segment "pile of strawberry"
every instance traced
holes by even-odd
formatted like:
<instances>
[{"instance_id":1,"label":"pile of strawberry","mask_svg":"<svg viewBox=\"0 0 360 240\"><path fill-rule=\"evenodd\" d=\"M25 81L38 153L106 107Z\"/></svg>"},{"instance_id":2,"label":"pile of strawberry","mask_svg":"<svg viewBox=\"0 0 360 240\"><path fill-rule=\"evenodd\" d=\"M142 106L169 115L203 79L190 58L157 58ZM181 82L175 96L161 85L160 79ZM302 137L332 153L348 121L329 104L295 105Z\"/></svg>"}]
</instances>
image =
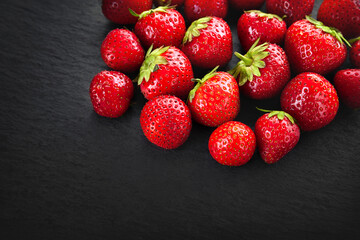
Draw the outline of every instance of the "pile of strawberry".
<instances>
[{"instance_id":1,"label":"pile of strawberry","mask_svg":"<svg viewBox=\"0 0 360 240\"><path fill-rule=\"evenodd\" d=\"M267 13L252 9L259 9L266 0L158 0L153 2L159 7L152 9L153 0L102 0L102 9L105 16L112 21L122 25L135 24L133 32L123 28L110 31L101 45L101 55L106 64L115 71L102 71L93 78L90 87L90 95L94 110L100 115L111 118L119 117L125 113L134 94L134 86L127 74L137 72L138 76L135 80L144 96L148 101L143 108L140 117L140 123L144 134L150 142L166 149L173 149L182 145L189 137L192 126L192 120L209 127L216 127L209 139L208 148L213 158L223 165L239 166L248 162L252 157L257 145L261 158L267 163L275 163L295 147L299 140L301 131L313 131L324 127L334 119L339 107L339 98L346 105L352 108L360 108L360 38L354 38L360 36L360 0L324 0L318 12L318 18L321 22L308 16L313 10L314 0L267 0L266 5ZM281 111L270 111L258 109L266 113L256 121L254 132L249 126L235 120L240 110L240 93L249 98L262 100L280 96ZM229 7L242 11L246 10L239 19L237 25L238 35L244 54L234 52L240 61L227 72L217 70L226 67L233 55L232 36L229 25L223 19L227 14ZM336 72L346 59L348 50L346 44L350 47L350 59L355 68L338 71L331 84L324 76ZM193 68L209 69L209 73L200 79L194 77ZM186 28L185 19L175 8L181 6L190 25ZM352 47L345 38L351 38Z\"/></svg>"}]
</instances>

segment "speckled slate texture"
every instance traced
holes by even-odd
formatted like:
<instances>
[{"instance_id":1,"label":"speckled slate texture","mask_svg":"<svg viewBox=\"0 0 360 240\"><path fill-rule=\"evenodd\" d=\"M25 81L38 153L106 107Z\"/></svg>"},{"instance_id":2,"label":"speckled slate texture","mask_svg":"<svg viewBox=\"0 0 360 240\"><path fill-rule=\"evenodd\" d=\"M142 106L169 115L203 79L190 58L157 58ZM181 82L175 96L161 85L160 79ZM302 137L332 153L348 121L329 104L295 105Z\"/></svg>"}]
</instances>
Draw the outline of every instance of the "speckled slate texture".
<instances>
[{"instance_id":1,"label":"speckled slate texture","mask_svg":"<svg viewBox=\"0 0 360 240\"><path fill-rule=\"evenodd\" d=\"M208 139L213 129L194 124L189 140L179 149L167 151L150 144L143 135L139 123L139 115L145 100L137 90L129 111L121 118L112 120L97 116L93 111L88 94L88 87L93 76L98 72L107 68L100 57L100 45L107 32L118 26L108 22L101 13L99 2L95 0L66 0L60 1L38 0L0 0L0 70L1 74L0 99L0 240L50 239L219 239L360 239L360 112L355 112L342 105L336 118L329 126L315 132L303 133L299 143L294 150L278 163L270 166L263 163L258 154L245 166L237 168L223 167L210 157L207 147ZM279 99L256 101L242 98L241 111L237 119L253 127L260 114L254 106L271 109L279 108ZM231 13L227 20L231 23L234 39L234 50L241 51L236 35L236 24L239 13ZM200 78L204 72L196 71L196 76ZM234 57L228 68L237 62ZM316 1L315 13L321 1Z\"/></svg>"}]
</instances>

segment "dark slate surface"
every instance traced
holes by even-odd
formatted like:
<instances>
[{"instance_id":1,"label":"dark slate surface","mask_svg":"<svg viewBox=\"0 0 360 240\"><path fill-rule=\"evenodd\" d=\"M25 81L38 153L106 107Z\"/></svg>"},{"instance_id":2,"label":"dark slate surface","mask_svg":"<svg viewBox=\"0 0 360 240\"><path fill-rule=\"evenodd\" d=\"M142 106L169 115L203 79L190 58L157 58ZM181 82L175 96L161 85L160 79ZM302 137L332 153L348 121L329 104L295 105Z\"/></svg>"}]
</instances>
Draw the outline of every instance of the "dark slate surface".
<instances>
[{"instance_id":1,"label":"dark slate surface","mask_svg":"<svg viewBox=\"0 0 360 240\"><path fill-rule=\"evenodd\" d=\"M355 239L360 236L359 222L360 212L360 114L341 105L338 115L330 125L316 132L304 133L295 149L277 164L271 166L264 164L257 153L247 165L237 168L223 167L212 159L207 148L207 141L213 129L194 124L189 140L179 149L167 151L150 144L143 135L139 123L139 115L145 100L138 91L128 112L120 118L112 120L100 117L93 112L88 93L89 82L97 72L107 69L100 56L100 45L107 32L117 26L108 22L102 15L98 1L1 0L0 5L0 69L1 73L0 116L0 229L0 239L258 239ZM279 108L279 98L268 101L254 101L242 98L242 108L237 120L244 122L253 128L256 120L261 114L254 107ZM236 35L237 13L232 13L228 19L232 26L235 50L241 50ZM201 72L197 71L196 76L201 77ZM234 58L230 65L236 64Z\"/></svg>"}]
</instances>

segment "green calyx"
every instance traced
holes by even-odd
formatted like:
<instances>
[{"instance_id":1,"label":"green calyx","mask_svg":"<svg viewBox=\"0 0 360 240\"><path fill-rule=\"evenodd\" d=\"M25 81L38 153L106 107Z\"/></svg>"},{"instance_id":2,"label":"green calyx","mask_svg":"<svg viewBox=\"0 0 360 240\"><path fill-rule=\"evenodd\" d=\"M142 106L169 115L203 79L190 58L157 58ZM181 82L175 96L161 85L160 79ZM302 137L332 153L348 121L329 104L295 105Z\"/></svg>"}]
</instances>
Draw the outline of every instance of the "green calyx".
<instances>
[{"instance_id":1,"label":"green calyx","mask_svg":"<svg viewBox=\"0 0 360 240\"><path fill-rule=\"evenodd\" d=\"M360 41L360 35L359 37L352 39L349 40L350 45L351 44L354 44L355 42Z\"/></svg>"},{"instance_id":2,"label":"green calyx","mask_svg":"<svg viewBox=\"0 0 360 240\"><path fill-rule=\"evenodd\" d=\"M197 83L193 89L189 92L188 101L192 102L192 101L195 96L196 91L209 79L217 75L219 73L217 72L216 72L219 67L220 66L216 66L212 71L207 74L201 79L192 79L192 81L197 82Z\"/></svg>"},{"instance_id":3,"label":"green calyx","mask_svg":"<svg viewBox=\"0 0 360 240\"><path fill-rule=\"evenodd\" d=\"M168 63L165 57L164 57L160 55L164 53L170 48L168 47L161 47L154 50L153 49L152 51L153 47L152 45L148 50L146 54L145 59L140 68L140 72L138 78L138 85L140 85L144 79L147 83L149 81L151 73L156 71L159 69L159 65L162 64L166 64Z\"/></svg>"},{"instance_id":4,"label":"green calyx","mask_svg":"<svg viewBox=\"0 0 360 240\"><path fill-rule=\"evenodd\" d=\"M267 113L269 113L268 118L270 118L274 116L278 116L276 117L280 120L283 120L286 116L292 124L295 124L295 119L289 114L283 111L271 110L266 110L258 108L257 109L257 110Z\"/></svg>"},{"instance_id":5,"label":"green calyx","mask_svg":"<svg viewBox=\"0 0 360 240\"><path fill-rule=\"evenodd\" d=\"M330 34L338 40L341 44L345 43L346 44L350 47L351 47L350 43L347 41L339 30L333 27L329 27L325 25L320 21L318 21L313 18L309 16L306 16L306 20L307 20L318 28L325 32Z\"/></svg>"},{"instance_id":6,"label":"green calyx","mask_svg":"<svg viewBox=\"0 0 360 240\"><path fill-rule=\"evenodd\" d=\"M131 9L129 7L129 11L133 16L138 17L139 20L155 12L166 12L168 8L169 9L175 9L176 6L171 6L165 5L167 6L161 6L157 8L148 10L143 12L140 14L138 14Z\"/></svg>"},{"instance_id":7,"label":"green calyx","mask_svg":"<svg viewBox=\"0 0 360 240\"><path fill-rule=\"evenodd\" d=\"M257 10L251 10L249 11L245 11L245 13L255 13L260 17L266 17L270 19L275 18L279 20L280 21L281 21L284 19L279 16L275 14L265 13L261 11Z\"/></svg>"},{"instance_id":8,"label":"green calyx","mask_svg":"<svg viewBox=\"0 0 360 240\"><path fill-rule=\"evenodd\" d=\"M194 37L196 37L200 36L200 29L203 29L208 27L207 23L213 18L211 17L205 17L197 20L192 23L186 32L184 37L183 40L182 44L184 44L192 41Z\"/></svg>"},{"instance_id":9,"label":"green calyx","mask_svg":"<svg viewBox=\"0 0 360 240\"><path fill-rule=\"evenodd\" d=\"M240 60L234 68L229 71L229 74L233 75L235 79L239 79L239 85L242 86L248 81L252 81L254 76L261 76L260 69L265 67L265 62L262 60L270 54L266 49L268 48L268 43L264 43L258 46L257 46L259 42L260 38L256 40L256 41L245 55L242 55L236 51L235 54Z\"/></svg>"}]
</instances>

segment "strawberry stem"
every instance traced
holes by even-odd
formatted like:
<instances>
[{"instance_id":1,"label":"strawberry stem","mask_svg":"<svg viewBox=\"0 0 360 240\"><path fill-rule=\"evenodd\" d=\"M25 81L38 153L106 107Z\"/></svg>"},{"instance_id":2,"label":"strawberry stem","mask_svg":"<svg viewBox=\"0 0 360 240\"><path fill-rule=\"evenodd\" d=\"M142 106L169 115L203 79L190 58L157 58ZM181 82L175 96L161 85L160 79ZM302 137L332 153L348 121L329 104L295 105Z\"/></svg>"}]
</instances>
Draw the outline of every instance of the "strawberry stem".
<instances>
[{"instance_id":1,"label":"strawberry stem","mask_svg":"<svg viewBox=\"0 0 360 240\"><path fill-rule=\"evenodd\" d=\"M220 67L218 66L216 67L202 78L203 79L198 79L196 78L191 80L197 83L193 89L189 92L188 101L192 102L192 101L195 96L196 91L208 80L213 77L217 75L219 73L215 71Z\"/></svg>"},{"instance_id":2,"label":"strawberry stem","mask_svg":"<svg viewBox=\"0 0 360 240\"><path fill-rule=\"evenodd\" d=\"M211 21L212 17L205 17L197 20L192 23L186 32L184 37L183 40L182 44L185 44L192 41L194 37L196 37L200 36L200 29L203 29L208 27L207 23L210 21Z\"/></svg>"},{"instance_id":3,"label":"strawberry stem","mask_svg":"<svg viewBox=\"0 0 360 240\"><path fill-rule=\"evenodd\" d=\"M286 116L292 124L295 124L295 119L289 114L283 111L273 110L267 110L256 107L257 110L267 113L269 113L268 118L270 118L274 116L276 116L279 120L283 120Z\"/></svg>"},{"instance_id":4,"label":"strawberry stem","mask_svg":"<svg viewBox=\"0 0 360 240\"><path fill-rule=\"evenodd\" d=\"M239 85L242 86L248 81L253 81L254 75L259 77L261 76L260 69L265 67L265 62L262 60L270 54L266 49L268 48L268 43L264 43L260 45L258 45L260 38L255 41L255 42L249 50L244 56L239 53L235 51L235 56L237 56L240 60L234 68L229 71L229 74L233 75L237 79L239 80Z\"/></svg>"},{"instance_id":5,"label":"strawberry stem","mask_svg":"<svg viewBox=\"0 0 360 240\"><path fill-rule=\"evenodd\" d=\"M280 21L284 21L282 20L284 19L279 16L275 14L265 13L261 11L257 10L248 10L250 11L245 11L245 13L255 13L260 17L266 17L270 19L275 18L279 20Z\"/></svg>"},{"instance_id":6,"label":"strawberry stem","mask_svg":"<svg viewBox=\"0 0 360 240\"><path fill-rule=\"evenodd\" d=\"M350 45L351 44L354 44L355 42L360 41L360 35L359 37L352 39L349 40Z\"/></svg>"},{"instance_id":7,"label":"strawberry stem","mask_svg":"<svg viewBox=\"0 0 360 240\"><path fill-rule=\"evenodd\" d=\"M327 33L331 34L334 37L342 44L344 44L344 43L350 47L351 47L351 44L347 41L339 30L333 27L329 27L325 25L320 21L316 20L313 18L309 16L306 16L306 20L307 20L318 28L322 30Z\"/></svg>"}]
</instances>

